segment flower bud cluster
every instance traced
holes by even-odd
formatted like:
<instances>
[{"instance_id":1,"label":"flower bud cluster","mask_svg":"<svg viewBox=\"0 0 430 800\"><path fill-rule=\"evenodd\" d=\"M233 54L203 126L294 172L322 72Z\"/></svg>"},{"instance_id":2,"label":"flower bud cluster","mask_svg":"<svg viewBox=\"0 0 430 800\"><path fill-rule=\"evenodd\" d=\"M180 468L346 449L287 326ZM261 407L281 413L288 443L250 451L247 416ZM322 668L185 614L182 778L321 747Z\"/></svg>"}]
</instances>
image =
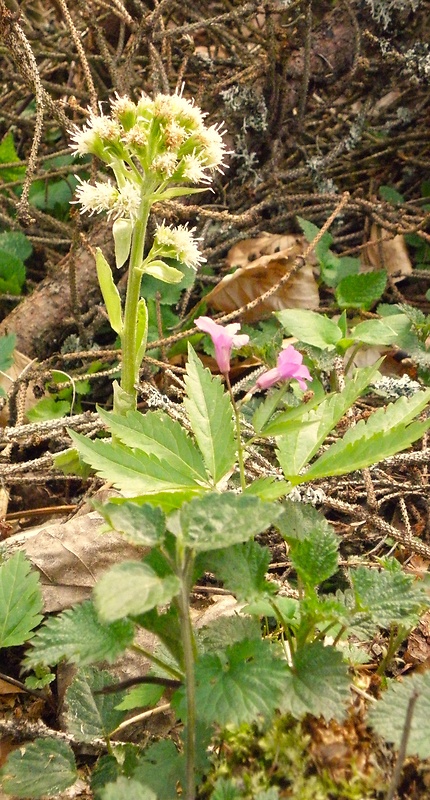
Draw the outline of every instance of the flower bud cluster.
<instances>
[{"instance_id":1,"label":"flower bud cluster","mask_svg":"<svg viewBox=\"0 0 430 800\"><path fill-rule=\"evenodd\" d=\"M81 182L77 190L78 201L84 212L95 213L105 210L111 215L132 217L136 212L136 198L142 194L151 195L155 200L170 196L163 193L167 185L176 184L186 185L210 183L214 170L221 171L226 152L219 125L205 126L203 112L190 101L178 94L170 95L158 94L153 100L143 94L137 104L127 97L116 97L111 103L111 115L90 113L86 125L82 128L74 127L71 131L71 146L75 154L81 156L92 154L104 162L114 173L118 187L116 196L112 184L97 184L93 186Z\"/></svg>"}]
</instances>

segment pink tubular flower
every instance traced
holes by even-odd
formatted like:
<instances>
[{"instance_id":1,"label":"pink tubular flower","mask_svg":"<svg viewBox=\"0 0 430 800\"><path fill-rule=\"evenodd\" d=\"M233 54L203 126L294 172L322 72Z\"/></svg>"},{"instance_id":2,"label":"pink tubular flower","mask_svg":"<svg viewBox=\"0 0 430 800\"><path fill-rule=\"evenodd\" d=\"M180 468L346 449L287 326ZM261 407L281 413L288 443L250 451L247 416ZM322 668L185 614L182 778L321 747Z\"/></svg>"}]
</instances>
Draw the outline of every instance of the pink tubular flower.
<instances>
[{"instance_id":1,"label":"pink tubular flower","mask_svg":"<svg viewBox=\"0 0 430 800\"><path fill-rule=\"evenodd\" d=\"M276 367L261 375L256 382L257 387L264 390L281 380L293 379L297 380L301 389L305 391L307 387L305 381L312 380L311 376L307 367L302 364L303 356L290 344L286 349L282 350L279 354Z\"/></svg>"},{"instance_id":2,"label":"pink tubular flower","mask_svg":"<svg viewBox=\"0 0 430 800\"><path fill-rule=\"evenodd\" d=\"M215 357L221 373L225 375L230 371L230 358L232 347L240 348L249 342L249 336L245 334L237 335L237 331L240 330L240 324L235 323L224 326L218 324L210 318L205 316L201 316L195 320L195 324L198 329L209 334L213 342L215 349Z\"/></svg>"}]
</instances>

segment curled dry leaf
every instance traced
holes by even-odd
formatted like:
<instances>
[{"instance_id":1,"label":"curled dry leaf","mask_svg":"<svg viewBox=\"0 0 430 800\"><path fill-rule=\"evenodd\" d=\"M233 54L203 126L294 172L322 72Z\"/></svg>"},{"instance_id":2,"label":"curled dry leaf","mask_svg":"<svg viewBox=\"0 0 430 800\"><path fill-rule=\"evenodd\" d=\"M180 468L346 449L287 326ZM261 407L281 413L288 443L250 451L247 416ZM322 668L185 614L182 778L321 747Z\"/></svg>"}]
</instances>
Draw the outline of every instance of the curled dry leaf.
<instances>
[{"instance_id":1,"label":"curled dry leaf","mask_svg":"<svg viewBox=\"0 0 430 800\"><path fill-rule=\"evenodd\" d=\"M232 247L227 256L227 266L237 268L235 272L224 277L220 282L205 298L209 307L228 313L239 308L256 299L278 284L291 269L296 258L302 255L307 246L305 238L301 236L264 233L257 238L244 240ZM313 272L313 267L317 262L312 254L304 266L289 280L267 298L241 317L245 322L254 322L270 315L271 312L289 308L315 309L319 307L319 298L318 287Z\"/></svg>"},{"instance_id":2,"label":"curled dry leaf","mask_svg":"<svg viewBox=\"0 0 430 800\"><path fill-rule=\"evenodd\" d=\"M364 266L364 271L369 270L371 268L378 270L385 269L395 282L402 280L412 272L412 264L410 260L404 238L401 234L394 236L388 231L373 223L371 228L370 237L366 251L366 257L368 264Z\"/></svg>"}]
</instances>

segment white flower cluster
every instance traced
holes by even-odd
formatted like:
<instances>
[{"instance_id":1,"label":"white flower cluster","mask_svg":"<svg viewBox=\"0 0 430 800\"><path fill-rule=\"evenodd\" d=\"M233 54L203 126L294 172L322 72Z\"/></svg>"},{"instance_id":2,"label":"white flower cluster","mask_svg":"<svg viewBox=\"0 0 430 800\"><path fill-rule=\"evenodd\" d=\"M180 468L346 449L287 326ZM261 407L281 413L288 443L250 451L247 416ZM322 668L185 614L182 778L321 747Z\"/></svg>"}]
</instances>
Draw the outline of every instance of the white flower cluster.
<instances>
[{"instance_id":1,"label":"white flower cluster","mask_svg":"<svg viewBox=\"0 0 430 800\"><path fill-rule=\"evenodd\" d=\"M137 197L146 194L163 199L163 193L169 184L200 184L209 183L215 170L221 171L226 150L221 133L221 127L217 125L205 126L203 112L190 101L178 94L170 95L158 94L153 100L144 94L136 104L127 97L118 97L111 101L111 115L89 113L88 121L82 129L75 126L71 131L71 146L75 154L81 156L89 154L96 155L113 170L118 186L117 194L111 183L85 186L82 181L77 190L78 200L84 212L95 213L105 210L113 216L133 216L136 212Z\"/></svg>"},{"instance_id":2,"label":"white flower cluster","mask_svg":"<svg viewBox=\"0 0 430 800\"><path fill-rule=\"evenodd\" d=\"M196 269L202 263L206 261L200 252L197 244L198 240L193 237L194 228L189 229L187 225L180 225L176 227L170 227L163 223L157 226L152 249L151 248L150 258L171 258L181 262L187 266Z\"/></svg>"}]
</instances>

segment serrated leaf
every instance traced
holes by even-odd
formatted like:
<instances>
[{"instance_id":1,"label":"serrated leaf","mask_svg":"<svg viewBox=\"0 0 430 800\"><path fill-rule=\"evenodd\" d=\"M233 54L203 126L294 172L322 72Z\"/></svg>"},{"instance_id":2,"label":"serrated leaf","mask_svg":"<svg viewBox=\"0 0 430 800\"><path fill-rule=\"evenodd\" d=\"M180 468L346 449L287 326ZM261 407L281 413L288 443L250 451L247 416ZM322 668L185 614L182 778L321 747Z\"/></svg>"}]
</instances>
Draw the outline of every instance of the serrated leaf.
<instances>
[{"instance_id":1,"label":"serrated leaf","mask_svg":"<svg viewBox=\"0 0 430 800\"><path fill-rule=\"evenodd\" d=\"M187 481L207 483L207 475L202 458L194 443L180 423L172 419L164 413L155 411L142 414L136 411L130 412L124 417L99 409L99 414L110 430L122 443L135 450L139 450L156 457L170 466Z\"/></svg>"},{"instance_id":2,"label":"serrated leaf","mask_svg":"<svg viewBox=\"0 0 430 800\"><path fill-rule=\"evenodd\" d=\"M101 623L91 600L64 611L57 616L48 618L32 639L32 647L27 653L24 663L27 668L35 668L38 664L49 665L55 665L64 658L83 666L103 660L113 663L120 654L132 643L134 634L134 624L127 620L121 620L111 623Z\"/></svg>"},{"instance_id":3,"label":"serrated leaf","mask_svg":"<svg viewBox=\"0 0 430 800\"><path fill-rule=\"evenodd\" d=\"M369 310L374 303L380 298L385 289L387 281L387 274L385 270L381 270L351 275L342 279L335 290L336 299L340 308L357 308Z\"/></svg>"},{"instance_id":4,"label":"serrated leaf","mask_svg":"<svg viewBox=\"0 0 430 800\"><path fill-rule=\"evenodd\" d=\"M404 678L403 683L393 682L374 707L369 710L369 723L379 735L399 748L404 734L404 730L408 708L412 697L417 696L413 710L406 747L406 755L411 756L415 755L422 759L428 759L430 755L430 674L427 670L424 674L417 674Z\"/></svg>"},{"instance_id":5,"label":"serrated leaf","mask_svg":"<svg viewBox=\"0 0 430 800\"><path fill-rule=\"evenodd\" d=\"M284 422L274 420L274 426L269 423L264 431L264 435L276 435L282 430L281 434L277 439L277 453L280 465L287 479L294 475L298 475L303 468L317 452L330 432L334 429L345 413L362 393L372 380L378 369L380 361L375 366L358 370L340 393L330 395L321 402L318 407L303 414L300 419L295 420L288 419Z\"/></svg>"},{"instance_id":6,"label":"serrated leaf","mask_svg":"<svg viewBox=\"0 0 430 800\"><path fill-rule=\"evenodd\" d=\"M309 713L317 717L321 715L327 720L333 719L342 720L345 715L345 706L350 700L350 683L347 666L343 661L342 654L330 645L326 647L318 640L304 645L295 653L293 669L289 669L285 683L281 708L282 713L290 713L298 719Z\"/></svg>"},{"instance_id":7,"label":"serrated leaf","mask_svg":"<svg viewBox=\"0 0 430 800\"><path fill-rule=\"evenodd\" d=\"M101 792L99 796L101 800L159 800L156 794L149 788L133 778L127 778L121 775L115 782L108 784Z\"/></svg>"},{"instance_id":8,"label":"serrated leaf","mask_svg":"<svg viewBox=\"0 0 430 800\"><path fill-rule=\"evenodd\" d=\"M0 647L9 647L23 644L34 635L34 629L42 620L43 601L38 572L32 570L32 565L22 552L18 552L0 566Z\"/></svg>"},{"instance_id":9,"label":"serrated leaf","mask_svg":"<svg viewBox=\"0 0 430 800\"><path fill-rule=\"evenodd\" d=\"M115 782L122 772L121 766L118 760L114 755L106 754L100 757L94 767L91 774L90 786L95 800L101 800L102 792L106 785Z\"/></svg>"},{"instance_id":10,"label":"serrated leaf","mask_svg":"<svg viewBox=\"0 0 430 800\"><path fill-rule=\"evenodd\" d=\"M203 722L209 724L216 723L222 726L230 724L237 725L255 720L261 715L268 717L277 706L285 687L285 680L288 670L286 662L278 659L274 653L274 647L266 640L254 639L240 641L226 648L223 653L205 655L197 660L195 673L196 681L196 701L198 718ZM179 699L177 692L174 698Z\"/></svg>"},{"instance_id":11,"label":"serrated leaf","mask_svg":"<svg viewBox=\"0 0 430 800\"><path fill-rule=\"evenodd\" d=\"M394 403L378 410L367 419L348 429L343 438L334 443L309 469L303 476L296 476L292 482L295 484L318 478L344 474L358 469L362 469L405 449L412 443L423 436L430 426L430 419L420 422L410 422L414 417L421 412L430 400L430 389L408 398L402 397ZM292 475L287 476L292 480Z\"/></svg>"},{"instance_id":12,"label":"serrated leaf","mask_svg":"<svg viewBox=\"0 0 430 800\"><path fill-rule=\"evenodd\" d=\"M179 578L172 574L161 579L147 564L132 561L120 563L108 570L97 583L94 590L94 602L101 619L106 622L111 622L129 616L136 616L168 602L179 592L180 586Z\"/></svg>"},{"instance_id":13,"label":"serrated leaf","mask_svg":"<svg viewBox=\"0 0 430 800\"><path fill-rule=\"evenodd\" d=\"M180 492L187 489L192 493L199 493L205 490L197 482L177 471L169 464L164 461L160 461L157 457L139 450L134 451L122 445L90 440L85 436L68 431L83 461L88 464L104 479L109 481L126 496L133 496Z\"/></svg>"},{"instance_id":14,"label":"serrated leaf","mask_svg":"<svg viewBox=\"0 0 430 800\"><path fill-rule=\"evenodd\" d=\"M248 616L239 615L221 617L206 625L197 632L197 636L198 642L204 653L211 653L224 652L225 648L244 639L258 639L261 632L259 621Z\"/></svg>"},{"instance_id":15,"label":"serrated leaf","mask_svg":"<svg viewBox=\"0 0 430 800\"><path fill-rule=\"evenodd\" d=\"M287 499L282 502L282 513L276 521L276 527L286 541L291 542L295 539L300 541L305 539L312 534L315 529L319 529L323 531L328 530L333 531L332 526L328 523L323 514L311 505L306 503L298 503Z\"/></svg>"},{"instance_id":16,"label":"serrated leaf","mask_svg":"<svg viewBox=\"0 0 430 800\"><path fill-rule=\"evenodd\" d=\"M188 350L187 375L185 379L187 396L183 401L198 445L202 454L207 469L215 484L231 470L236 460L236 446L233 422L233 411L229 397L225 392L218 377L212 377L208 369L204 368L190 344Z\"/></svg>"},{"instance_id":17,"label":"serrated leaf","mask_svg":"<svg viewBox=\"0 0 430 800\"><path fill-rule=\"evenodd\" d=\"M289 483L283 480L276 479L272 477L261 477L254 480L245 488L244 493L246 495L259 497L261 500L271 502L283 497L291 491L291 487Z\"/></svg>"},{"instance_id":18,"label":"serrated leaf","mask_svg":"<svg viewBox=\"0 0 430 800\"><path fill-rule=\"evenodd\" d=\"M177 609L172 603L163 614L154 609L136 617L136 622L147 630L155 634L160 641L173 657L178 665L183 665L183 652L180 625Z\"/></svg>"},{"instance_id":19,"label":"serrated leaf","mask_svg":"<svg viewBox=\"0 0 430 800\"><path fill-rule=\"evenodd\" d=\"M305 539L290 540L290 556L292 563L304 585L313 588L333 575L337 571L339 560L338 545L338 539L328 525L321 524L315 527Z\"/></svg>"},{"instance_id":20,"label":"serrated leaf","mask_svg":"<svg viewBox=\"0 0 430 800\"><path fill-rule=\"evenodd\" d=\"M272 593L274 586L266 580L265 576L269 566L271 558L270 550L254 541L249 541L244 544L239 544L216 551L208 555L206 560L208 571L213 572L223 583L224 587L234 594L240 602L256 602L263 594Z\"/></svg>"},{"instance_id":21,"label":"serrated leaf","mask_svg":"<svg viewBox=\"0 0 430 800\"><path fill-rule=\"evenodd\" d=\"M296 308L275 312L275 315L288 333L304 343L320 349L334 350L338 342L342 337L342 333L338 325L333 321L324 315L303 309Z\"/></svg>"},{"instance_id":22,"label":"serrated leaf","mask_svg":"<svg viewBox=\"0 0 430 800\"><path fill-rule=\"evenodd\" d=\"M133 777L149 788L155 793L156 800L171 800L177 796L176 785L184 773L184 757L177 750L172 740L163 740L150 745L139 758L137 766L133 773ZM128 800L135 800L131 796Z\"/></svg>"},{"instance_id":23,"label":"serrated leaf","mask_svg":"<svg viewBox=\"0 0 430 800\"><path fill-rule=\"evenodd\" d=\"M110 528L120 533L129 542L136 545L150 547L161 544L165 533L165 517L160 508L149 504L142 505L122 498L116 498L104 504L93 503Z\"/></svg>"},{"instance_id":24,"label":"serrated leaf","mask_svg":"<svg viewBox=\"0 0 430 800\"><path fill-rule=\"evenodd\" d=\"M17 798L40 798L46 795L56 795L74 784L78 777L73 751L68 743L58 739L47 738L39 739L15 750L10 754L0 773L3 790Z\"/></svg>"},{"instance_id":25,"label":"serrated leaf","mask_svg":"<svg viewBox=\"0 0 430 800\"><path fill-rule=\"evenodd\" d=\"M66 400L57 400L52 397L47 397L42 399L38 402L30 409L26 413L28 420L33 423L50 420L59 419L69 414L71 407L70 401Z\"/></svg>"},{"instance_id":26,"label":"serrated leaf","mask_svg":"<svg viewBox=\"0 0 430 800\"><path fill-rule=\"evenodd\" d=\"M194 499L182 506L180 512L180 521L183 544L197 552L201 552L213 550L248 540L259 533L261 533L281 515L282 511L278 504L263 502L259 498L243 494L239 495L228 492L221 494L213 492Z\"/></svg>"},{"instance_id":27,"label":"serrated leaf","mask_svg":"<svg viewBox=\"0 0 430 800\"><path fill-rule=\"evenodd\" d=\"M124 696L121 692L109 694L96 694L105 687L114 685L114 680L108 671L89 667L79 670L66 692L65 696L66 706L65 719L68 731L80 742L90 742L97 738L108 738L110 735L123 720L125 715L120 711L116 707Z\"/></svg>"},{"instance_id":28,"label":"serrated leaf","mask_svg":"<svg viewBox=\"0 0 430 800\"><path fill-rule=\"evenodd\" d=\"M419 615L423 608L430 604L423 585L415 584L412 577L404 574L402 570L394 570L384 569L380 571L370 569L363 567L359 567L351 572L351 579L359 609L368 613L378 626L390 628L392 624L400 624L409 627L417 623Z\"/></svg>"}]
</instances>

